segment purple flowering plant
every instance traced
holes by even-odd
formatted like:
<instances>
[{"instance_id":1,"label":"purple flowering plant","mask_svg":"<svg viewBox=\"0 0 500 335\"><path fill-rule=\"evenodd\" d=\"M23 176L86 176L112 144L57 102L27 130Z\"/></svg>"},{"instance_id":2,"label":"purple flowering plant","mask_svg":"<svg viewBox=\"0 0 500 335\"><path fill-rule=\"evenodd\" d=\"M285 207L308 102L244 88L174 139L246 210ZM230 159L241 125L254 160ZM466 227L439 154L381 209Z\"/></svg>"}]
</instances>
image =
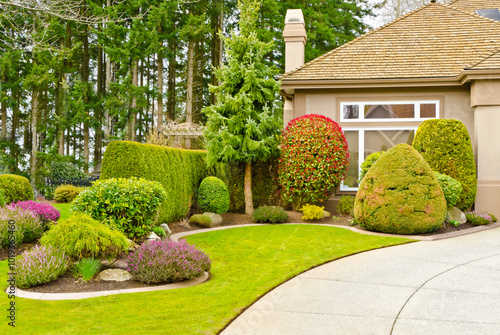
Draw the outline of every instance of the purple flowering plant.
<instances>
[{"instance_id":1,"label":"purple flowering plant","mask_svg":"<svg viewBox=\"0 0 500 335\"><path fill-rule=\"evenodd\" d=\"M65 254L52 246L36 246L22 254L16 259L16 269L17 273L16 284L19 288L28 288L40 284L56 280L61 275L65 272L69 264L69 261Z\"/></svg>"},{"instance_id":2,"label":"purple flowering plant","mask_svg":"<svg viewBox=\"0 0 500 335\"><path fill-rule=\"evenodd\" d=\"M205 271L211 270L211 262L208 255L183 240L178 242L167 240L163 240L144 243L129 255L127 269L134 279L148 284L157 283L169 283L192 279L198 277Z\"/></svg>"},{"instance_id":3,"label":"purple flowering plant","mask_svg":"<svg viewBox=\"0 0 500 335\"><path fill-rule=\"evenodd\" d=\"M18 245L22 243L27 243L40 238L43 232L42 222L37 214L29 210L18 207L7 206L0 208L0 243L2 247L7 247L9 243L8 236L10 234L9 230L9 226L14 226L15 245ZM13 221L13 223L9 225L9 221Z\"/></svg>"},{"instance_id":4,"label":"purple flowering plant","mask_svg":"<svg viewBox=\"0 0 500 335\"><path fill-rule=\"evenodd\" d=\"M35 213L40 216L41 220L43 221L45 225L49 222L53 222L57 221L60 217L60 212L53 205L45 203L36 202L36 201L29 200L27 201L23 201L11 204L10 206L15 207L20 207L24 209L27 209Z\"/></svg>"},{"instance_id":5,"label":"purple flowering plant","mask_svg":"<svg viewBox=\"0 0 500 335\"><path fill-rule=\"evenodd\" d=\"M492 214L490 214L484 211L470 211L464 213L471 226L476 226L489 224L497 221L497 218Z\"/></svg>"}]
</instances>

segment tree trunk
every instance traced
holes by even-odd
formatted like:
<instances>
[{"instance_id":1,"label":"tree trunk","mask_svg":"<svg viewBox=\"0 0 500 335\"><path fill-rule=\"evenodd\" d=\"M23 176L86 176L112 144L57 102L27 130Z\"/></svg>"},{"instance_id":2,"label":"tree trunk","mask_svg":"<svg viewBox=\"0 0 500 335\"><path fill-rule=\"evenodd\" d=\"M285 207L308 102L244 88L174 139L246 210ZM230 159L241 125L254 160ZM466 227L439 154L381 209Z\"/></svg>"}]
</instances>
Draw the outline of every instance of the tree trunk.
<instances>
[{"instance_id":1,"label":"tree trunk","mask_svg":"<svg viewBox=\"0 0 500 335\"><path fill-rule=\"evenodd\" d=\"M83 137L84 135L84 171L87 175L89 172L89 157L89 127L88 125L90 117L89 108L89 93L90 88L89 84L90 66L90 58L88 26L85 26L83 36L82 35L83 43L83 50L82 73L82 81L84 85L83 101L84 105L85 115L83 116L84 132ZM86 9L86 3L84 0L84 9Z\"/></svg>"},{"instance_id":2,"label":"tree trunk","mask_svg":"<svg viewBox=\"0 0 500 335\"><path fill-rule=\"evenodd\" d=\"M244 185L245 207L245 213L247 214L251 214L254 210L253 204L252 185L252 177L251 166L251 162L246 162L245 165Z\"/></svg>"},{"instance_id":3,"label":"tree trunk","mask_svg":"<svg viewBox=\"0 0 500 335\"><path fill-rule=\"evenodd\" d=\"M136 140L136 131L137 109L137 101L136 92L134 92L131 105L131 112L128 129L128 133L127 135L129 139L129 140L134 141ZM137 89L138 83L138 60L134 60L133 62L132 77L132 86Z\"/></svg>"},{"instance_id":4,"label":"tree trunk","mask_svg":"<svg viewBox=\"0 0 500 335\"><path fill-rule=\"evenodd\" d=\"M176 74L176 58L177 44L175 40L170 40L168 45L171 45L172 53L170 58L169 56L168 77L168 85L167 89L168 93L167 108L167 117L171 120L175 120L175 115L176 93L176 84L175 80ZM173 28L175 30L175 23Z\"/></svg>"},{"instance_id":5,"label":"tree trunk","mask_svg":"<svg viewBox=\"0 0 500 335\"><path fill-rule=\"evenodd\" d=\"M6 87L4 84L5 80L4 76L0 81L0 100L1 120L2 125L1 132L1 139L4 140L7 138L7 105L5 100L7 95L3 92L6 91Z\"/></svg>"},{"instance_id":6,"label":"tree trunk","mask_svg":"<svg viewBox=\"0 0 500 335\"><path fill-rule=\"evenodd\" d=\"M156 130L157 132L161 131L161 130L163 126L163 57L160 50L159 50L158 55L157 64L158 79L158 84L157 111L157 119Z\"/></svg>"},{"instance_id":7,"label":"tree trunk","mask_svg":"<svg viewBox=\"0 0 500 335\"><path fill-rule=\"evenodd\" d=\"M194 56L194 44L192 38L189 39L188 46L187 66L186 85L187 94L186 99L186 122L192 122L193 110L193 88Z\"/></svg>"},{"instance_id":8,"label":"tree trunk","mask_svg":"<svg viewBox=\"0 0 500 335\"><path fill-rule=\"evenodd\" d=\"M32 94L32 99L31 104L32 102L31 125L32 134L31 147L31 155L30 164L31 182L33 187L35 186L36 176L36 163L37 141L37 125L38 117L37 119L38 113L38 93L37 89L33 89Z\"/></svg>"}]
</instances>

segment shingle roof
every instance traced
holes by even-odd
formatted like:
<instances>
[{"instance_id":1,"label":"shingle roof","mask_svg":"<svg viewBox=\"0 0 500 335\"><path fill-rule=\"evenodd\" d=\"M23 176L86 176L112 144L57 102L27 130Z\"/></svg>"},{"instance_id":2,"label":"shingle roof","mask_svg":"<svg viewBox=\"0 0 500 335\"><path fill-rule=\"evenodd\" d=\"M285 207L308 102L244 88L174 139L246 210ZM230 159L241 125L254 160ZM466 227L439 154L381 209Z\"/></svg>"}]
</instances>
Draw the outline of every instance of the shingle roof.
<instances>
[{"instance_id":1,"label":"shingle roof","mask_svg":"<svg viewBox=\"0 0 500 335\"><path fill-rule=\"evenodd\" d=\"M299 68L284 75L283 80L333 80L429 78L457 77L464 68L477 64L500 49L500 22L495 21L462 11L450 6L431 3L323 55Z\"/></svg>"},{"instance_id":2,"label":"shingle roof","mask_svg":"<svg viewBox=\"0 0 500 335\"><path fill-rule=\"evenodd\" d=\"M495 52L479 62L479 63L473 65L467 68L467 69L476 70L487 70L500 69L500 51Z\"/></svg>"},{"instance_id":3,"label":"shingle roof","mask_svg":"<svg viewBox=\"0 0 500 335\"><path fill-rule=\"evenodd\" d=\"M500 9L500 0L457 0L449 4L451 6L458 9L474 14L477 9Z\"/></svg>"}]
</instances>

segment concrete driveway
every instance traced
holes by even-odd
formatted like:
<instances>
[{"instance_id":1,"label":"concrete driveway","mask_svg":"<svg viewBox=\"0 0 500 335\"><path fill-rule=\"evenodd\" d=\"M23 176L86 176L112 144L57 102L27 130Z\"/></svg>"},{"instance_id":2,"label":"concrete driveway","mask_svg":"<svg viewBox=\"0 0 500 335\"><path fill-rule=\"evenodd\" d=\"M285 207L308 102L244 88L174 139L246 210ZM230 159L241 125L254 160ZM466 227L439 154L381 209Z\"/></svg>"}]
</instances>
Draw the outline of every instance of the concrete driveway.
<instances>
[{"instance_id":1,"label":"concrete driveway","mask_svg":"<svg viewBox=\"0 0 500 335\"><path fill-rule=\"evenodd\" d=\"M444 334L463 335L472 334L489 335L500 334L500 227L472 234L438 241L426 241L371 251L335 261L304 273L278 287L259 300L229 325L221 334L226 335L254 334L265 335L301 335L326 334L367 335L372 334L417 335Z\"/></svg>"}]
</instances>

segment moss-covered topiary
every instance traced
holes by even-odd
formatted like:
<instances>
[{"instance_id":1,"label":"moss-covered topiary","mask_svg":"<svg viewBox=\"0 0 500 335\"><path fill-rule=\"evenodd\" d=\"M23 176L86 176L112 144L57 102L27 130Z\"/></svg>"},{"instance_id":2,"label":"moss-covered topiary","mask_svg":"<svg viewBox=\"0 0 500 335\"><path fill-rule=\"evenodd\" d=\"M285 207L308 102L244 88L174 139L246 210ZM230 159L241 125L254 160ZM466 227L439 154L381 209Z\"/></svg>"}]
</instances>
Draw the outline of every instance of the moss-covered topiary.
<instances>
[{"instance_id":1,"label":"moss-covered topiary","mask_svg":"<svg viewBox=\"0 0 500 335\"><path fill-rule=\"evenodd\" d=\"M201 226L209 228L212 227L212 220L209 216L202 214L193 214L190 219L190 223L196 224Z\"/></svg>"},{"instance_id":2,"label":"moss-covered topiary","mask_svg":"<svg viewBox=\"0 0 500 335\"><path fill-rule=\"evenodd\" d=\"M460 182L463 189L459 201L455 206L463 210L468 210L475 202L477 187L476 170L473 151L471 143L470 137L465 126L461 121L450 119L434 119L423 122L419 127L417 131L413 142L413 146L424 158L433 170L449 176Z\"/></svg>"},{"instance_id":3,"label":"moss-covered topiary","mask_svg":"<svg viewBox=\"0 0 500 335\"><path fill-rule=\"evenodd\" d=\"M4 174L0 176L0 189L4 189L4 196L8 203L20 201L30 200L34 200L34 193L29 181L27 178L21 176L10 174Z\"/></svg>"},{"instance_id":4,"label":"moss-covered topiary","mask_svg":"<svg viewBox=\"0 0 500 335\"><path fill-rule=\"evenodd\" d=\"M430 232L439 228L444 221L447 210L445 198L438 181L427 163L417 151L407 144L399 144L389 150L376 161L363 179L359 187L354 207L355 219L366 229L381 232L399 234L416 234Z\"/></svg>"},{"instance_id":5,"label":"moss-covered topiary","mask_svg":"<svg viewBox=\"0 0 500 335\"><path fill-rule=\"evenodd\" d=\"M62 203L69 203L73 201L84 189L85 191L85 187L79 187L72 185L60 185L55 189L54 194L54 200L55 200Z\"/></svg>"},{"instance_id":6,"label":"moss-covered topiary","mask_svg":"<svg viewBox=\"0 0 500 335\"><path fill-rule=\"evenodd\" d=\"M216 177L211 177L204 178L201 183L199 189L198 199L198 203L201 208L204 212L210 212L220 214L226 213L229 208L229 203L230 201L228 189L226 185L223 181Z\"/></svg>"}]
</instances>

